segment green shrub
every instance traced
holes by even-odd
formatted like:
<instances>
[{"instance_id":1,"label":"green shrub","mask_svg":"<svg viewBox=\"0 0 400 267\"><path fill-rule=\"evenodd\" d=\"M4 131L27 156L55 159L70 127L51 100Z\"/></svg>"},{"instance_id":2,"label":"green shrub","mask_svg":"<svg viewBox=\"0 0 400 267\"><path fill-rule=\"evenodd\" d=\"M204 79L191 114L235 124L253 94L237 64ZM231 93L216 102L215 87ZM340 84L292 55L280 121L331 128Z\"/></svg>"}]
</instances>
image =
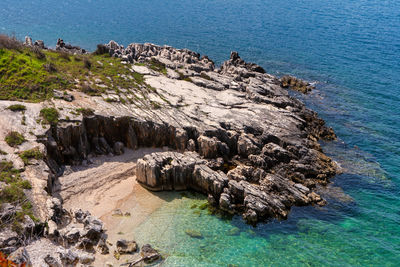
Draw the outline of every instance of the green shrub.
<instances>
[{"instance_id":1,"label":"green shrub","mask_svg":"<svg viewBox=\"0 0 400 267\"><path fill-rule=\"evenodd\" d=\"M164 74L166 74L167 73L166 66L165 64L154 58L153 58L149 61L149 65L150 69L160 72Z\"/></svg>"},{"instance_id":2,"label":"green shrub","mask_svg":"<svg viewBox=\"0 0 400 267\"><path fill-rule=\"evenodd\" d=\"M51 62L44 64L43 66L46 71L50 73L51 73L57 72L57 69L55 65Z\"/></svg>"},{"instance_id":3,"label":"green shrub","mask_svg":"<svg viewBox=\"0 0 400 267\"><path fill-rule=\"evenodd\" d=\"M40 114L45 121L46 123L51 124L57 124L58 122L59 115L58 111L54 108L43 108L40 112Z\"/></svg>"},{"instance_id":4,"label":"green shrub","mask_svg":"<svg viewBox=\"0 0 400 267\"><path fill-rule=\"evenodd\" d=\"M0 193L0 199L4 202L9 202L7 203L20 201L25 198L25 195L23 191L23 188L20 187L16 184L12 184L3 188Z\"/></svg>"},{"instance_id":5,"label":"green shrub","mask_svg":"<svg viewBox=\"0 0 400 267\"><path fill-rule=\"evenodd\" d=\"M35 148L21 152L19 155L21 159L22 159L26 166L27 164L28 166L30 158L31 159L35 159L40 160L38 159L43 159L44 155L43 154L38 147L35 147Z\"/></svg>"},{"instance_id":6,"label":"green shrub","mask_svg":"<svg viewBox=\"0 0 400 267\"><path fill-rule=\"evenodd\" d=\"M21 111L25 111L26 110L26 106L25 106L21 104L16 104L12 105L6 108L8 109L15 112Z\"/></svg>"},{"instance_id":7,"label":"green shrub","mask_svg":"<svg viewBox=\"0 0 400 267\"><path fill-rule=\"evenodd\" d=\"M116 102L116 100L112 98L105 98L104 100L109 103Z\"/></svg>"},{"instance_id":8,"label":"green shrub","mask_svg":"<svg viewBox=\"0 0 400 267\"><path fill-rule=\"evenodd\" d=\"M13 168L13 163L8 161L4 161L4 160L0 162L0 172L10 172Z\"/></svg>"},{"instance_id":9,"label":"green shrub","mask_svg":"<svg viewBox=\"0 0 400 267\"><path fill-rule=\"evenodd\" d=\"M87 58L84 58L83 62L84 64L84 66L86 69L90 69L92 65L91 61Z\"/></svg>"},{"instance_id":10,"label":"green shrub","mask_svg":"<svg viewBox=\"0 0 400 267\"><path fill-rule=\"evenodd\" d=\"M77 112L83 115L84 116L89 116L94 115L94 110L90 108L80 108L76 109L76 111Z\"/></svg>"},{"instance_id":11,"label":"green shrub","mask_svg":"<svg viewBox=\"0 0 400 267\"><path fill-rule=\"evenodd\" d=\"M29 181L27 180L23 180L19 182L18 183L19 187L23 188L24 189L32 189L32 187Z\"/></svg>"},{"instance_id":12,"label":"green shrub","mask_svg":"<svg viewBox=\"0 0 400 267\"><path fill-rule=\"evenodd\" d=\"M96 55L100 55L107 54L109 53L109 49L103 44L98 44L97 47L96 51L93 53Z\"/></svg>"},{"instance_id":13,"label":"green shrub","mask_svg":"<svg viewBox=\"0 0 400 267\"><path fill-rule=\"evenodd\" d=\"M0 155L7 155L8 153L0 149Z\"/></svg>"},{"instance_id":14,"label":"green shrub","mask_svg":"<svg viewBox=\"0 0 400 267\"><path fill-rule=\"evenodd\" d=\"M21 144L26 141L23 135L15 131L11 131L5 138L5 140L9 146L14 147L15 147Z\"/></svg>"},{"instance_id":15,"label":"green shrub","mask_svg":"<svg viewBox=\"0 0 400 267\"><path fill-rule=\"evenodd\" d=\"M40 48L36 46L33 46L31 49L31 50L37 59L41 60L45 60L46 58L46 56Z\"/></svg>"},{"instance_id":16,"label":"green shrub","mask_svg":"<svg viewBox=\"0 0 400 267\"><path fill-rule=\"evenodd\" d=\"M207 73L201 72L200 76L204 79L208 80L212 80L211 77L206 74Z\"/></svg>"},{"instance_id":17,"label":"green shrub","mask_svg":"<svg viewBox=\"0 0 400 267\"><path fill-rule=\"evenodd\" d=\"M70 54L67 52L62 51L58 51L58 57L67 61L68 61L72 60L70 58Z\"/></svg>"},{"instance_id":18,"label":"green shrub","mask_svg":"<svg viewBox=\"0 0 400 267\"><path fill-rule=\"evenodd\" d=\"M32 204L28 200L23 190L28 190L32 188L30 182L21 178L20 171L13 168L12 162L6 161L0 161L0 181L7 184L0 191L0 205L6 203L10 203L16 206L20 206L23 210L18 211L14 217L9 218L7 222L0 223L0 228L7 227L11 226L13 230L19 231L22 230L21 224L25 219L25 215L30 216L34 221L38 221L38 219L34 217L32 210Z\"/></svg>"}]
</instances>

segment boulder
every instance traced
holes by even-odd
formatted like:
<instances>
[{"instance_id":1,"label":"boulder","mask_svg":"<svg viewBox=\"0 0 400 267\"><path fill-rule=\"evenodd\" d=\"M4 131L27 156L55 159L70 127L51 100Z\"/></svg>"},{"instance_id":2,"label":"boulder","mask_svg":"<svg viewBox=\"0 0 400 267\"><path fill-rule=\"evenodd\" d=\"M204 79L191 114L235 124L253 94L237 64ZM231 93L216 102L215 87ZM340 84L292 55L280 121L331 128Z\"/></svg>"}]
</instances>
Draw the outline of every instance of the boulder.
<instances>
[{"instance_id":1,"label":"boulder","mask_svg":"<svg viewBox=\"0 0 400 267\"><path fill-rule=\"evenodd\" d=\"M100 220L95 217L91 215L90 215L86 217L83 222L84 224L84 229L86 232L84 236L90 239L91 240L95 241L95 242L99 240L103 232L103 224Z\"/></svg>"},{"instance_id":2,"label":"boulder","mask_svg":"<svg viewBox=\"0 0 400 267\"><path fill-rule=\"evenodd\" d=\"M135 241L119 240L116 243L117 252L120 254L132 254L136 252L138 248L138 246L136 242Z\"/></svg>"},{"instance_id":3,"label":"boulder","mask_svg":"<svg viewBox=\"0 0 400 267\"><path fill-rule=\"evenodd\" d=\"M68 249L69 250L60 250L59 253L60 258L63 265L64 266L74 266L78 263L79 259L78 255L74 252Z\"/></svg>"},{"instance_id":4,"label":"boulder","mask_svg":"<svg viewBox=\"0 0 400 267\"><path fill-rule=\"evenodd\" d=\"M113 146L113 150L115 155L122 155L124 152L124 144L121 142L115 142Z\"/></svg>"},{"instance_id":5,"label":"boulder","mask_svg":"<svg viewBox=\"0 0 400 267\"><path fill-rule=\"evenodd\" d=\"M159 252L153 248L148 244L144 245L143 245L141 249L141 255L144 259L145 264L149 264L157 260L161 259L161 256Z\"/></svg>"},{"instance_id":6,"label":"boulder","mask_svg":"<svg viewBox=\"0 0 400 267\"><path fill-rule=\"evenodd\" d=\"M29 46L33 46L33 42L31 37L27 36L26 35L24 45Z\"/></svg>"}]
</instances>

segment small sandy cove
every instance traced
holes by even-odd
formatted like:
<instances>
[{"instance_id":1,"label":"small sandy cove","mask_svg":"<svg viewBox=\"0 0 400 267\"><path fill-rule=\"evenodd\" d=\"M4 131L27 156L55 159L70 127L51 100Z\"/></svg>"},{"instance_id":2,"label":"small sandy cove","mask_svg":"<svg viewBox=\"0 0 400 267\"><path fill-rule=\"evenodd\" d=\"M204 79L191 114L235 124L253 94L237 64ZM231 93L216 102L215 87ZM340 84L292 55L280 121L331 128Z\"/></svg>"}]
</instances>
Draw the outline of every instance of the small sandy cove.
<instances>
[{"instance_id":1,"label":"small sandy cove","mask_svg":"<svg viewBox=\"0 0 400 267\"><path fill-rule=\"evenodd\" d=\"M108 239L113 245L119 239L125 239L130 240L134 239L133 234L133 230L149 216L153 212L162 206L166 202L159 196L163 194L153 193L147 190L137 183L135 174L136 170L136 161L144 155L163 150L151 148L144 148L136 150L126 150L123 155L110 157L105 156L97 157L92 159L93 163L87 166L68 167L63 176L59 178L60 184L57 192L64 201L64 208L68 210L75 210L79 208L86 210L103 221L107 231ZM113 256L114 245L110 247L110 254L105 256L97 254L96 259L95 266L104 266L105 262L116 263L120 264L133 257L123 256L118 262ZM120 210L124 216L119 216L115 214L115 210Z\"/></svg>"}]
</instances>

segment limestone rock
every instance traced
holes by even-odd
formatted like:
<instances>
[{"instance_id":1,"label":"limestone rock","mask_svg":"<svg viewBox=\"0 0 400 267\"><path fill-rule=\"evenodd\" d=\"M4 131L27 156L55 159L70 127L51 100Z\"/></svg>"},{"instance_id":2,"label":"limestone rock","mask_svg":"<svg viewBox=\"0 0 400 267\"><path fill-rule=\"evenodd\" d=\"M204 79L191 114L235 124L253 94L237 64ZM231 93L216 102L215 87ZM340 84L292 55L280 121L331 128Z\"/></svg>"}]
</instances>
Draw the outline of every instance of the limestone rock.
<instances>
[{"instance_id":1,"label":"limestone rock","mask_svg":"<svg viewBox=\"0 0 400 267\"><path fill-rule=\"evenodd\" d=\"M65 266L73 266L77 264L79 260L79 258L77 254L72 251L68 249L69 250L61 250L59 253L61 261L64 267Z\"/></svg>"},{"instance_id":2,"label":"limestone rock","mask_svg":"<svg viewBox=\"0 0 400 267\"><path fill-rule=\"evenodd\" d=\"M20 244L20 242L19 235L15 232L8 229L7 229L0 231L0 251L1 251L6 254L10 254L16 250Z\"/></svg>"},{"instance_id":3,"label":"limestone rock","mask_svg":"<svg viewBox=\"0 0 400 267\"><path fill-rule=\"evenodd\" d=\"M148 264L153 262L159 259L161 259L161 256L159 252L153 248L148 244L144 245L143 245L141 249L141 254L144 259L144 262Z\"/></svg>"},{"instance_id":4,"label":"limestone rock","mask_svg":"<svg viewBox=\"0 0 400 267\"><path fill-rule=\"evenodd\" d=\"M24 247L21 247L15 251L8 256L8 259L17 264L22 264L24 263L29 266L31 264L30 262L30 258L28 253Z\"/></svg>"},{"instance_id":5,"label":"limestone rock","mask_svg":"<svg viewBox=\"0 0 400 267\"><path fill-rule=\"evenodd\" d=\"M119 240L116 242L117 252L120 254L131 254L136 252L138 248L138 246L136 242L135 241Z\"/></svg>"},{"instance_id":6,"label":"limestone rock","mask_svg":"<svg viewBox=\"0 0 400 267\"><path fill-rule=\"evenodd\" d=\"M56 259L50 255L46 255L44 258L45 263L50 267L60 267L62 266L60 262Z\"/></svg>"}]
</instances>

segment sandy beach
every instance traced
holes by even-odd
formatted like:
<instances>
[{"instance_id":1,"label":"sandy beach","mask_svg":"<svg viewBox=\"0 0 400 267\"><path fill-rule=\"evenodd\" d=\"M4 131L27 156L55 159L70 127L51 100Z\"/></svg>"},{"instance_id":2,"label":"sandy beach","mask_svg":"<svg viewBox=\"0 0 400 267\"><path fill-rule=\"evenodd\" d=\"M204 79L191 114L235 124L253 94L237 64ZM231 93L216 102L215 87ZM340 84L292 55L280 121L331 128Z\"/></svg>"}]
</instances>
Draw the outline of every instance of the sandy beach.
<instances>
[{"instance_id":1,"label":"sandy beach","mask_svg":"<svg viewBox=\"0 0 400 267\"><path fill-rule=\"evenodd\" d=\"M93 266L105 266L105 262L121 264L127 260L139 258L139 254L131 255L122 255L118 262L113 256L115 242L119 239L134 240L133 234L133 230L144 221L153 212L162 206L166 201L164 197L168 192L163 192L157 193L151 192L142 187L136 180L135 172L136 160L147 154L163 150L159 149L145 148L147 149L130 150L126 150L123 155L111 157L104 156L93 158L93 164L68 168L63 176L59 178L60 183L58 193L62 197L64 206L68 210L74 210L79 207L89 211L89 212L103 221L107 230L108 240L114 245L110 247L110 254L106 255L98 255ZM122 216L114 214L116 210L122 211ZM137 244L140 246L144 244Z\"/></svg>"}]
</instances>

